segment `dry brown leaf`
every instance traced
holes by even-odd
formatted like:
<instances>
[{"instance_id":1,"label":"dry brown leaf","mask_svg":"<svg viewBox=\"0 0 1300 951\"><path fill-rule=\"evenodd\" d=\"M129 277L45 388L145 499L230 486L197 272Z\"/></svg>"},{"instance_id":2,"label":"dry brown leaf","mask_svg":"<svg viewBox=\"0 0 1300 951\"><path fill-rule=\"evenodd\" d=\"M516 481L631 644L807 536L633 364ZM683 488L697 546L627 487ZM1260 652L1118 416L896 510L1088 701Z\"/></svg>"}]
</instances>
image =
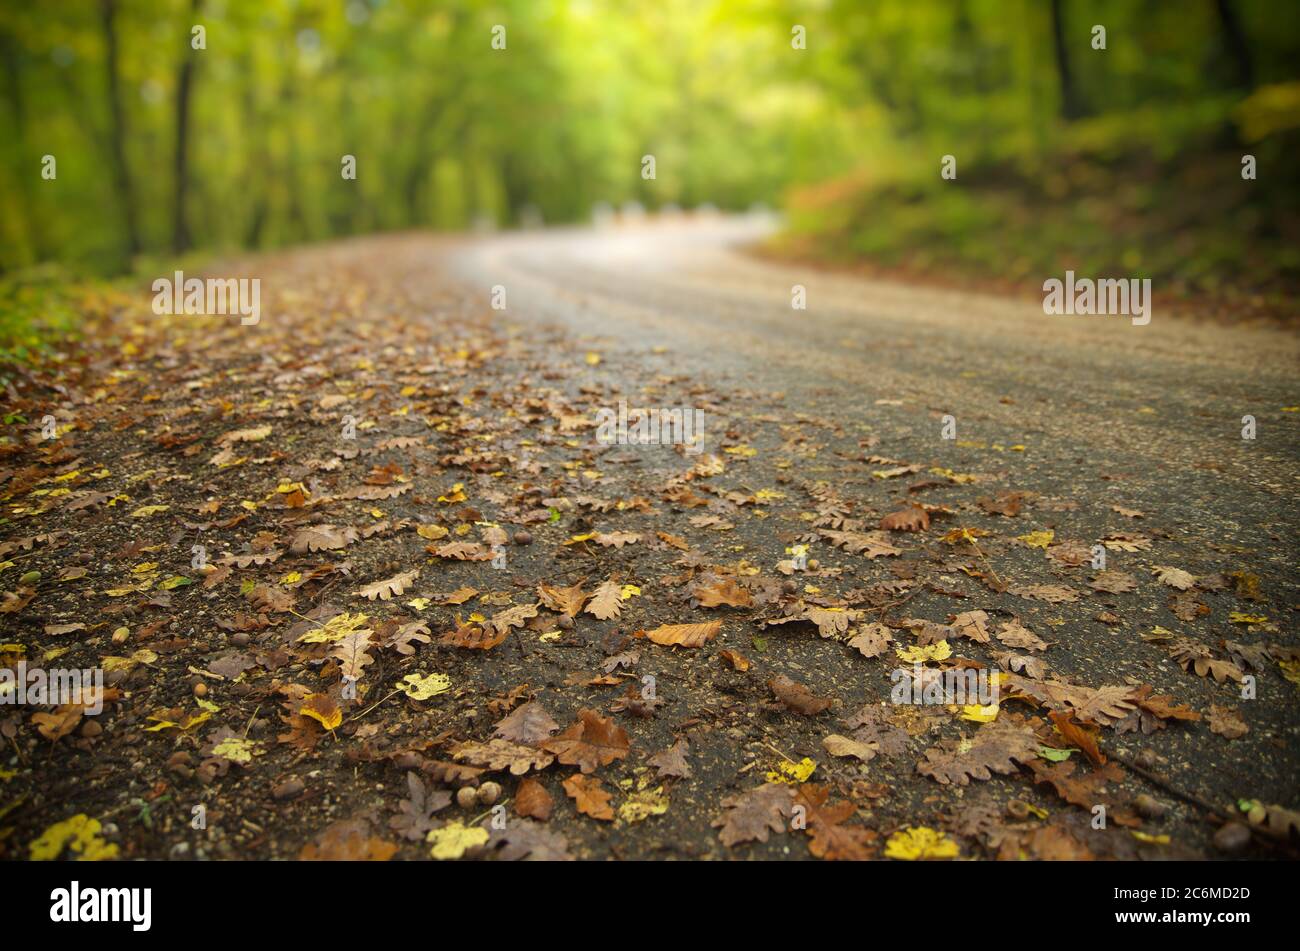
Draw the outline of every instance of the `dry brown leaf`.
<instances>
[{"instance_id":1,"label":"dry brown leaf","mask_svg":"<svg viewBox=\"0 0 1300 951\"><path fill-rule=\"evenodd\" d=\"M588 596L584 591L581 582L571 586L562 588L549 585L543 583L538 585L537 590L542 603L548 609L570 617L576 617L582 610Z\"/></svg>"},{"instance_id":2,"label":"dry brown leaf","mask_svg":"<svg viewBox=\"0 0 1300 951\"><path fill-rule=\"evenodd\" d=\"M1236 708L1215 705L1211 705L1209 709L1208 722L1211 731L1230 740L1239 738L1249 733L1249 727Z\"/></svg>"},{"instance_id":3,"label":"dry brown leaf","mask_svg":"<svg viewBox=\"0 0 1300 951\"><path fill-rule=\"evenodd\" d=\"M559 729L559 725L538 701L533 700L523 704L495 725L494 735L514 743L532 746L549 737L551 733Z\"/></svg>"},{"instance_id":4,"label":"dry brown leaf","mask_svg":"<svg viewBox=\"0 0 1300 951\"><path fill-rule=\"evenodd\" d=\"M356 594L369 600L389 600L393 597L402 595L412 585L419 574L419 568L361 587Z\"/></svg>"},{"instance_id":5,"label":"dry brown leaf","mask_svg":"<svg viewBox=\"0 0 1300 951\"><path fill-rule=\"evenodd\" d=\"M816 715L828 709L834 703L831 699L817 697L806 687L782 674L768 681L768 685L780 702L791 711L806 715Z\"/></svg>"},{"instance_id":6,"label":"dry brown leaf","mask_svg":"<svg viewBox=\"0 0 1300 951\"><path fill-rule=\"evenodd\" d=\"M600 779L586 776L578 773L563 781L563 787L568 795L573 799L578 812L599 820L614 821L615 815L610 803L611 795L603 790Z\"/></svg>"},{"instance_id":7,"label":"dry brown leaf","mask_svg":"<svg viewBox=\"0 0 1300 951\"><path fill-rule=\"evenodd\" d=\"M578 713L579 719L561 734L539 744L541 748L555 754L559 762L566 765L577 765L583 774L593 772L596 768L627 756L630 746L627 733L610 718L603 718L595 711L583 708Z\"/></svg>"},{"instance_id":8,"label":"dry brown leaf","mask_svg":"<svg viewBox=\"0 0 1300 951\"><path fill-rule=\"evenodd\" d=\"M685 738L681 738L670 747L652 756L647 760L647 764L658 770L658 778L662 779L668 777L686 779L691 777L692 772L685 758L689 750L689 743Z\"/></svg>"},{"instance_id":9,"label":"dry brown leaf","mask_svg":"<svg viewBox=\"0 0 1300 951\"><path fill-rule=\"evenodd\" d=\"M712 822L713 827L722 829L719 836L724 845L730 847L742 842L752 841L767 842L770 832L784 833L786 829L786 820L790 817L794 803L794 791L789 785L782 783L769 783L751 790L725 798L722 802L724 814Z\"/></svg>"},{"instance_id":10,"label":"dry brown leaf","mask_svg":"<svg viewBox=\"0 0 1300 951\"><path fill-rule=\"evenodd\" d=\"M300 529L293 537L290 547L291 551L296 554L326 550L339 550L358 540L359 534L355 528L345 526L341 528L328 524L323 524Z\"/></svg>"},{"instance_id":11,"label":"dry brown leaf","mask_svg":"<svg viewBox=\"0 0 1300 951\"><path fill-rule=\"evenodd\" d=\"M722 625L721 620L696 624L663 625L650 631L637 632L637 636L643 636L658 644L666 646L679 646L689 648L697 648L702 646L718 634Z\"/></svg>"},{"instance_id":12,"label":"dry brown leaf","mask_svg":"<svg viewBox=\"0 0 1300 951\"><path fill-rule=\"evenodd\" d=\"M508 770L513 775L522 775L534 769L543 769L554 761L554 756L533 747L520 745L498 737L484 742L463 742L452 750L452 759L490 770Z\"/></svg>"},{"instance_id":13,"label":"dry brown leaf","mask_svg":"<svg viewBox=\"0 0 1300 951\"><path fill-rule=\"evenodd\" d=\"M515 797L515 809L518 815L539 820L543 822L548 821L552 813L554 802L553 798L539 780L529 777L522 780L516 790Z\"/></svg>"},{"instance_id":14,"label":"dry brown leaf","mask_svg":"<svg viewBox=\"0 0 1300 951\"><path fill-rule=\"evenodd\" d=\"M752 607L754 602L750 592L731 578L717 580L710 584L697 584L692 591L692 595L699 603L701 607L710 608L724 606L743 608Z\"/></svg>"},{"instance_id":15,"label":"dry brown leaf","mask_svg":"<svg viewBox=\"0 0 1300 951\"><path fill-rule=\"evenodd\" d=\"M1036 759L1039 742L1032 730L1011 715L1003 715L996 720L981 727L967 745L952 739L945 740L925 752L924 757L917 765L918 772L942 784L967 785L971 779L990 780L994 773L1009 774L1016 771L1018 763L1028 763Z\"/></svg>"},{"instance_id":16,"label":"dry brown leaf","mask_svg":"<svg viewBox=\"0 0 1300 951\"><path fill-rule=\"evenodd\" d=\"M928 529L930 523L929 514L923 509L912 505L904 509L888 514L881 519L879 524L881 529L892 531L907 531L914 532Z\"/></svg>"},{"instance_id":17,"label":"dry brown leaf","mask_svg":"<svg viewBox=\"0 0 1300 951\"><path fill-rule=\"evenodd\" d=\"M586 606L585 612L594 616L601 620L606 620L616 618L622 613L622 586L612 579L601 583Z\"/></svg>"}]
</instances>

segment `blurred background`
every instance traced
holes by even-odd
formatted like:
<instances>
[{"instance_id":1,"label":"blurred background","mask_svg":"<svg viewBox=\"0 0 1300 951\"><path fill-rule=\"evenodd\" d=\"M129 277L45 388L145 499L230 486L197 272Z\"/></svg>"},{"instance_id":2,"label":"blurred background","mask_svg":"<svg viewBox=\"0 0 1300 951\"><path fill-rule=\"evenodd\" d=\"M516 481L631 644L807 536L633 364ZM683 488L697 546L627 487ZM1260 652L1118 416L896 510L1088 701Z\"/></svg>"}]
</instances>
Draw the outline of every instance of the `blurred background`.
<instances>
[{"instance_id":1,"label":"blurred background","mask_svg":"<svg viewBox=\"0 0 1300 951\"><path fill-rule=\"evenodd\" d=\"M275 247L373 231L530 226L588 221L599 206L745 210L758 203L784 213L785 227L766 252L843 266L1009 286L1063 271L1152 278L1160 290L1253 310L1286 309L1300 277L1300 2L1278 0L499 0L0 0L0 306L13 317L34 285L124 274L203 253ZM355 182L339 175L345 153L358 159ZM957 181L939 177L943 155L956 158ZM1244 154L1256 156L1257 179L1242 180ZM506 26L506 50L490 48L495 24ZM1093 49L1093 24L1106 26L1106 49ZM656 179L640 176L645 154L656 156ZM190 46L194 24L204 25L206 49ZM57 179L41 178L46 154L57 160Z\"/></svg>"}]
</instances>

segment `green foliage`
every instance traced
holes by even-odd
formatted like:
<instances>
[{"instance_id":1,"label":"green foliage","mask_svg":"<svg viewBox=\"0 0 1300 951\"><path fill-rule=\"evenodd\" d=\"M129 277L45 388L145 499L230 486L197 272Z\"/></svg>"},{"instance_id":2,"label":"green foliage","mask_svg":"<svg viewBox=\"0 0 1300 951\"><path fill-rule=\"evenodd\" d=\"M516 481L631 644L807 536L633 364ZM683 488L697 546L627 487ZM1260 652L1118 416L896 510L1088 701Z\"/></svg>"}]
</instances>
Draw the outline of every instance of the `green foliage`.
<instances>
[{"instance_id":1,"label":"green foliage","mask_svg":"<svg viewBox=\"0 0 1300 951\"><path fill-rule=\"evenodd\" d=\"M0 274L56 260L85 273L118 274L196 247L214 252L274 246L379 230L584 220L598 202L737 208L790 201L797 231L820 256L936 264L954 260L1015 277L1065 255L1096 263L1124 259L1195 281L1218 281L1252 254L1232 242L1240 229L1275 248L1259 258L1274 270L1288 262L1281 245L1295 234L1293 177L1277 163L1192 244L1168 232L1204 186L1191 172L1247 148L1278 157L1296 128L1300 19L1274 0L1192 0L1175 4L1031 0L495 0L98 0L0 6ZM958 157L961 187L943 188L936 171L942 154ZM657 157L657 180L640 177L644 154ZM1093 24L1107 27L1107 49L1091 48ZM356 181L340 176L342 156L356 155ZM57 159L57 179L40 177L45 155ZM206 29L206 49L190 47L195 24ZM506 49L491 48L497 24L506 27ZM806 49L791 46L796 26L804 30ZM13 326L28 305L18 303L5 319Z\"/></svg>"}]
</instances>

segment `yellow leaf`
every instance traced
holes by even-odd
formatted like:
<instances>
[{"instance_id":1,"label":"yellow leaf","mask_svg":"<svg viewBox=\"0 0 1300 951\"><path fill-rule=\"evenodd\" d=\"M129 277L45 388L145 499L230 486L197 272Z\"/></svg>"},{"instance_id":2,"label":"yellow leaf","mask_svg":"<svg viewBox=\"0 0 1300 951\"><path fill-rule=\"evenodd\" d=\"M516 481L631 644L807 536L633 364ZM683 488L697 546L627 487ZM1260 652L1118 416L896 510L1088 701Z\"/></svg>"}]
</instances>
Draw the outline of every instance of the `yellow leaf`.
<instances>
[{"instance_id":1,"label":"yellow leaf","mask_svg":"<svg viewBox=\"0 0 1300 951\"><path fill-rule=\"evenodd\" d=\"M652 816L665 814L669 806L669 800L661 786L651 790L644 790L631 793L619 807L616 813L622 822L631 823L641 821Z\"/></svg>"},{"instance_id":2,"label":"yellow leaf","mask_svg":"<svg viewBox=\"0 0 1300 951\"><path fill-rule=\"evenodd\" d=\"M928 827L913 827L909 826L893 834L888 842L884 853L886 857L907 861L957 858L960 852L955 841Z\"/></svg>"},{"instance_id":3,"label":"yellow leaf","mask_svg":"<svg viewBox=\"0 0 1300 951\"><path fill-rule=\"evenodd\" d=\"M35 861L49 861L58 859L67 847L76 859L82 861L97 861L114 858L118 853L118 846L104 841L100 836L102 827L100 821L78 813L70 818L52 825L38 838L28 845L30 858Z\"/></svg>"},{"instance_id":4,"label":"yellow leaf","mask_svg":"<svg viewBox=\"0 0 1300 951\"><path fill-rule=\"evenodd\" d=\"M1133 837L1145 843L1165 845L1169 844L1171 840L1169 835L1165 834L1159 835L1155 835L1143 832L1139 830L1131 829L1129 830Z\"/></svg>"},{"instance_id":5,"label":"yellow leaf","mask_svg":"<svg viewBox=\"0 0 1300 951\"><path fill-rule=\"evenodd\" d=\"M777 782L791 784L797 784L805 782L811 777L818 764L806 756L796 763L784 760L777 764L777 770L769 771L766 775L767 782Z\"/></svg>"},{"instance_id":6,"label":"yellow leaf","mask_svg":"<svg viewBox=\"0 0 1300 951\"><path fill-rule=\"evenodd\" d=\"M222 757L233 762L244 763L250 762L253 756L256 745L255 741L232 736L223 740L212 749L213 755Z\"/></svg>"},{"instance_id":7,"label":"yellow leaf","mask_svg":"<svg viewBox=\"0 0 1300 951\"><path fill-rule=\"evenodd\" d=\"M407 602L407 605L418 611L423 611L432 602L427 598L416 598Z\"/></svg>"},{"instance_id":8,"label":"yellow leaf","mask_svg":"<svg viewBox=\"0 0 1300 951\"><path fill-rule=\"evenodd\" d=\"M443 860L459 859L470 849L487 843L490 836L486 829L479 826L466 827L463 823L456 821L428 833L426 840L432 844L431 855L434 859Z\"/></svg>"},{"instance_id":9,"label":"yellow leaf","mask_svg":"<svg viewBox=\"0 0 1300 951\"><path fill-rule=\"evenodd\" d=\"M1050 530L1044 531L1037 531L1022 535L1016 537L1030 547L1037 547L1045 549L1049 546L1054 539L1054 531Z\"/></svg>"},{"instance_id":10,"label":"yellow leaf","mask_svg":"<svg viewBox=\"0 0 1300 951\"><path fill-rule=\"evenodd\" d=\"M332 618L323 625L310 631L299 638L299 642L306 643L328 643L340 640L344 637L357 631L368 621L368 616L363 614L353 614L342 613Z\"/></svg>"},{"instance_id":11,"label":"yellow leaf","mask_svg":"<svg viewBox=\"0 0 1300 951\"><path fill-rule=\"evenodd\" d=\"M466 501L467 497L464 492L464 484L458 482L445 494L438 497L438 501L447 504L457 503Z\"/></svg>"},{"instance_id":12,"label":"yellow leaf","mask_svg":"<svg viewBox=\"0 0 1300 951\"><path fill-rule=\"evenodd\" d=\"M342 724L342 711L335 703L321 704L327 708L324 712L307 702L298 710L301 715L314 719L326 729L332 731ZM309 695L303 700L310 701L314 695Z\"/></svg>"},{"instance_id":13,"label":"yellow leaf","mask_svg":"<svg viewBox=\"0 0 1300 951\"><path fill-rule=\"evenodd\" d=\"M147 517L170 509L168 505L150 505L141 507L132 512L132 517Z\"/></svg>"},{"instance_id":14,"label":"yellow leaf","mask_svg":"<svg viewBox=\"0 0 1300 951\"><path fill-rule=\"evenodd\" d=\"M600 364L602 359L600 355L593 351L588 351L585 356L585 361L588 365L595 366Z\"/></svg>"},{"instance_id":15,"label":"yellow leaf","mask_svg":"<svg viewBox=\"0 0 1300 951\"><path fill-rule=\"evenodd\" d=\"M995 703L987 706L976 704L963 706L960 716L961 719L973 722L985 723L995 721L999 713L999 705Z\"/></svg>"},{"instance_id":16,"label":"yellow leaf","mask_svg":"<svg viewBox=\"0 0 1300 951\"><path fill-rule=\"evenodd\" d=\"M449 677L442 674L435 673L422 677L417 674L406 675L401 682L396 687L410 698L421 701L446 692L450 689L451 681Z\"/></svg>"},{"instance_id":17,"label":"yellow leaf","mask_svg":"<svg viewBox=\"0 0 1300 951\"><path fill-rule=\"evenodd\" d=\"M152 571L158 569L158 563L146 562L137 565L132 568L132 573L143 573Z\"/></svg>"},{"instance_id":18,"label":"yellow leaf","mask_svg":"<svg viewBox=\"0 0 1300 951\"><path fill-rule=\"evenodd\" d=\"M924 646L912 646L896 649L896 653L900 660L913 664L933 660L944 660L951 656L951 649L946 640L941 640L936 643Z\"/></svg>"}]
</instances>

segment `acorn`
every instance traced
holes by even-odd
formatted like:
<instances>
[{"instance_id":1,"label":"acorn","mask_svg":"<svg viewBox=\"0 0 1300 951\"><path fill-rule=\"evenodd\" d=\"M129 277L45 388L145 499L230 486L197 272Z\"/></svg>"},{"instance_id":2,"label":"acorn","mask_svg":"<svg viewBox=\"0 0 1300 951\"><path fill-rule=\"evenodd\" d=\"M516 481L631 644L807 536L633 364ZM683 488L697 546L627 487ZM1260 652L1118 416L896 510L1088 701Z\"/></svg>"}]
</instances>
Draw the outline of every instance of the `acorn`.
<instances>
[{"instance_id":1,"label":"acorn","mask_svg":"<svg viewBox=\"0 0 1300 951\"><path fill-rule=\"evenodd\" d=\"M563 630L569 630L573 628L574 624L573 618L568 615L561 615L557 622L556 621L558 627Z\"/></svg>"},{"instance_id":2,"label":"acorn","mask_svg":"<svg viewBox=\"0 0 1300 951\"><path fill-rule=\"evenodd\" d=\"M1148 819L1157 819L1165 815L1168 811L1168 807L1163 803L1148 794L1144 793L1136 797L1133 803L1139 814Z\"/></svg>"},{"instance_id":3,"label":"acorn","mask_svg":"<svg viewBox=\"0 0 1300 951\"><path fill-rule=\"evenodd\" d=\"M808 569L814 571L820 569L820 563L818 559L810 559L807 563Z\"/></svg>"},{"instance_id":4,"label":"acorn","mask_svg":"<svg viewBox=\"0 0 1300 951\"><path fill-rule=\"evenodd\" d=\"M193 687L193 692L196 697L202 697L206 696L208 692L208 688L206 684L202 682L196 682Z\"/></svg>"},{"instance_id":5,"label":"acorn","mask_svg":"<svg viewBox=\"0 0 1300 951\"><path fill-rule=\"evenodd\" d=\"M1229 822L1221 827L1214 835L1212 840L1216 849L1225 852L1239 852L1249 844L1251 837L1250 831L1245 825L1235 822Z\"/></svg>"},{"instance_id":6,"label":"acorn","mask_svg":"<svg viewBox=\"0 0 1300 951\"><path fill-rule=\"evenodd\" d=\"M466 809L472 809L475 805L477 801L477 792L473 786L464 786L457 791L456 798L458 805Z\"/></svg>"},{"instance_id":7,"label":"acorn","mask_svg":"<svg viewBox=\"0 0 1300 951\"><path fill-rule=\"evenodd\" d=\"M493 781L489 781L482 784L479 788L477 798L480 804L486 806L492 806L499 798L502 790L500 785Z\"/></svg>"},{"instance_id":8,"label":"acorn","mask_svg":"<svg viewBox=\"0 0 1300 951\"><path fill-rule=\"evenodd\" d=\"M524 546L530 544L532 541L532 537L530 533L524 530L520 530L514 533L513 540L516 545Z\"/></svg>"}]
</instances>

